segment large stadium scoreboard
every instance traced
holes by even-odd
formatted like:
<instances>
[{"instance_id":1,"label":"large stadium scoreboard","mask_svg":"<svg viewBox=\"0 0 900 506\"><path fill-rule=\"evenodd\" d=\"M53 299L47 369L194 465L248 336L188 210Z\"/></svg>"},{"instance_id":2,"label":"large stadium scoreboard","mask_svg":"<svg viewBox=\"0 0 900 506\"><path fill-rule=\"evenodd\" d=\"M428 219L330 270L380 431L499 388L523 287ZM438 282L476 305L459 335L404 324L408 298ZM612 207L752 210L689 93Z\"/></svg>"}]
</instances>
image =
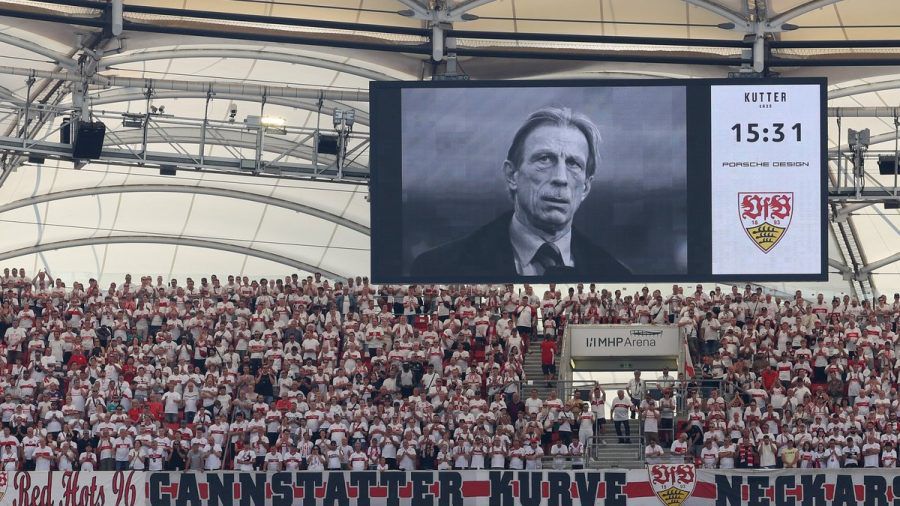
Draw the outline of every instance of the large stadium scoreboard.
<instances>
[{"instance_id":1,"label":"large stadium scoreboard","mask_svg":"<svg viewBox=\"0 0 900 506\"><path fill-rule=\"evenodd\" d=\"M398 82L371 83L371 151L372 277L375 282L599 282L724 281L819 281L827 279L826 80L810 79Z\"/></svg>"}]
</instances>

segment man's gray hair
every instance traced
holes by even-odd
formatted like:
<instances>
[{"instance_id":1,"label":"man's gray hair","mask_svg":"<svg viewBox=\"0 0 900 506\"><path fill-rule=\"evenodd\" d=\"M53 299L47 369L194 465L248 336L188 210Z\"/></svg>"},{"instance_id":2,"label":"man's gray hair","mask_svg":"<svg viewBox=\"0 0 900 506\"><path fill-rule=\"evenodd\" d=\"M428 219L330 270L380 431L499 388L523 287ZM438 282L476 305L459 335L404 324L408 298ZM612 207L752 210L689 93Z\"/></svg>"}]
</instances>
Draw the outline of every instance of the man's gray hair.
<instances>
[{"instance_id":1,"label":"man's gray hair","mask_svg":"<svg viewBox=\"0 0 900 506\"><path fill-rule=\"evenodd\" d=\"M585 115L566 107L546 107L533 112L526 120L516 133L507 155L507 159L518 169L523 161L525 141L530 134L539 127L546 125L575 128L582 132L588 142L589 154L585 168L587 177L592 177L600 161L599 150L601 139L598 127Z\"/></svg>"}]
</instances>

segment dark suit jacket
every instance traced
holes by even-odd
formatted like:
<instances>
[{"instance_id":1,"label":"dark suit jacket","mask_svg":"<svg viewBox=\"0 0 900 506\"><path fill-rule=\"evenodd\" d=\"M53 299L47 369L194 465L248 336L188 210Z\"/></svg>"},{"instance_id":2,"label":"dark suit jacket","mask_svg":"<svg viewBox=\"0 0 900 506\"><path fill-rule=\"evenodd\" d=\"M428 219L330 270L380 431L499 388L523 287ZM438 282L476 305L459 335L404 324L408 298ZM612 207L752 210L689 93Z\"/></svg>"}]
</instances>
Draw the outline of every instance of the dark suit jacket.
<instances>
[{"instance_id":1,"label":"dark suit jacket","mask_svg":"<svg viewBox=\"0 0 900 506\"><path fill-rule=\"evenodd\" d=\"M421 254L414 260L411 271L413 277L439 277L448 279L472 276L502 280L520 277L516 271L514 253L509 233L509 229L513 213L509 211L466 237L443 245ZM573 229L572 234L571 250L574 262L574 268L543 275L552 278L563 278L574 280L576 276L585 280L603 278L624 278L631 275L630 270L623 265L603 249L595 245L584 235Z\"/></svg>"}]
</instances>

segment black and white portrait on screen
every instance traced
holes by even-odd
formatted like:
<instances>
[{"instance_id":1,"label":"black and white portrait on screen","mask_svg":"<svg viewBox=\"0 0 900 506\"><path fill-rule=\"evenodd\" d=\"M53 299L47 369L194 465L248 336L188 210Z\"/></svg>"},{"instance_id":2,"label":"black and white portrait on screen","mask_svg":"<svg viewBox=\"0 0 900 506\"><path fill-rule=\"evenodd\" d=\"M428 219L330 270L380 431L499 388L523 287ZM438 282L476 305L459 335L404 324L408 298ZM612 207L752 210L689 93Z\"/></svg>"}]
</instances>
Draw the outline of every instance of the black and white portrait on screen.
<instances>
[{"instance_id":1,"label":"black and white portrait on screen","mask_svg":"<svg viewBox=\"0 0 900 506\"><path fill-rule=\"evenodd\" d=\"M687 268L685 97L684 87L652 87L417 89L403 89L402 126L403 255L408 276L449 280L458 279L623 279L642 274L685 273Z\"/></svg>"}]
</instances>

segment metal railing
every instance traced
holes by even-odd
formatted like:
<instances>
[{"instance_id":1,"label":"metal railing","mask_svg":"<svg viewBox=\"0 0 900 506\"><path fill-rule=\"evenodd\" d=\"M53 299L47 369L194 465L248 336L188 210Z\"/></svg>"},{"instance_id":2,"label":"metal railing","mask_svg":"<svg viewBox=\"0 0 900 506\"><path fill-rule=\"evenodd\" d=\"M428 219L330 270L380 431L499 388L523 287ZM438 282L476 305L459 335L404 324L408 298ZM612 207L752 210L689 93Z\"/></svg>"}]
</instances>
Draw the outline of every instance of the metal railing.
<instances>
[{"instance_id":1,"label":"metal railing","mask_svg":"<svg viewBox=\"0 0 900 506\"><path fill-rule=\"evenodd\" d=\"M706 399L713 389L723 393L723 380L717 379L694 379L692 380L669 380L661 382L657 380L644 380L645 391L650 393L653 398L658 401L665 389L670 388L676 401L671 427L663 428L661 422L658 428L658 441L665 441L669 444L676 439L679 423L685 420L688 410L686 403L687 399L693 397L694 393L699 392L701 399ZM669 448L662 446L666 454L661 457L657 457L650 459L645 459L644 452L641 452L641 460L650 463L680 463L684 462L684 456L676 456L669 453ZM643 433L643 422L641 425ZM663 439L663 435L668 436Z\"/></svg>"},{"instance_id":2,"label":"metal railing","mask_svg":"<svg viewBox=\"0 0 900 506\"><path fill-rule=\"evenodd\" d=\"M621 443L618 435L597 435L588 438L585 448L585 467L592 468L609 467L609 462L604 462L601 456L602 452L614 448ZM633 433L629 436L622 436L622 438L629 438L632 444L637 444L637 451L633 461L640 463L644 463L645 442L643 433L639 425L637 433Z\"/></svg>"},{"instance_id":3,"label":"metal railing","mask_svg":"<svg viewBox=\"0 0 900 506\"><path fill-rule=\"evenodd\" d=\"M649 464L681 464L685 463L686 456L682 455L676 455L669 453L667 453L659 457L643 458L644 463Z\"/></svg>"},{"instance_id":4,"label":"metal railing","mask_svg":"<svg viewBox=\"0 0 900 506\"><path fill-rule=\"evenodd\" d=\"M543 469L564 470L569 470L574 469L575 461L580 460L581 467L586 467L586 458L584 454L580 457L575 457L568 455L563 457L549 456L545 456L541 458L542 467Z\"/></svg>"},{"instance_id":5,"label":"metal railing","mask_svg":"<svg viewBox=\"0 0 900 506\"><path fill-rule=\"evenodd\" d=\"M521 396L522 394L522 388L523 380L513 380L502 384L503 385L485 385L485 392L489 398L493 398L493 395L500 393L505 397L517 393ZM511 393L506 392L507 388L512 385L516 385L516 391ZM531 384L526 379L525 384Z\"/></svg>"},{"instance_id":6,"label":"metal railing","mask_svg":"<svg viewBox=\"0 0 900 506\"><path fill-rule=\"evenodd\" d=\"M556 390L557 396L561 399L567 400L571 398L574 393L579 390L585 390L590 391L600 384L596 381L590 380L551 380L550 382ZM589 399L584 401L589 403Z\"/></svg>"},{"instance_id":7,"label":"metal railing","mask_svg":"<svg viewBox=\"0 0 900 506\"><path fill-rule=\"evenodd\" d=\"M679 427L679 421L684 421L688 411L685 401L693 396L695 392L699 392L701 398L705 399L712 390L716 389L722 392L723 381L716 379L708 380L675 380L671 381L647 380L643 381L645 391L650 393L656 401L660 398L663 389L668 388L672 389L676 403L671 427L663 427L661 422L658 426L657 435L657 441L663 441L669 444L674 440ZM600 453L619 443L620 437L615 434L597 434L588 439L585 450L587 467L597 467ZM644 422L639 416L636 430L629 436L632 444L638 444L638 452L635 456L637 461L646 462L645 451L647 444L647 434L644 429ZM659 463L671 462L680 463L684 461L684 457L671 455L668 448L664 447L666 454L661 457L653 458L648 461ZM610 392L626 388L624 384L606 384L601 385L609 398ZM614 423L610 412L606 423ZM592 384L588 388L592 389L598 382L588 382Z\"/></svg>"},{"instance_id":8,"label":"metal railing","mask_svg":"<svg viewBox=\"0 0 900 506\"><path fill-rule=\"evenodd\" d=\"M658 380L643 380L644 392L650 392L655 401L659 401L665 388L671 389L676 402L675 419L682 417L687 411L685 402L688 398L692 397L695 392L699 391L701 398L706 398L713 389L717 390L723 394L723 380L719 379L666 380L662 382Z\"/></svg>"}]
</instances>

